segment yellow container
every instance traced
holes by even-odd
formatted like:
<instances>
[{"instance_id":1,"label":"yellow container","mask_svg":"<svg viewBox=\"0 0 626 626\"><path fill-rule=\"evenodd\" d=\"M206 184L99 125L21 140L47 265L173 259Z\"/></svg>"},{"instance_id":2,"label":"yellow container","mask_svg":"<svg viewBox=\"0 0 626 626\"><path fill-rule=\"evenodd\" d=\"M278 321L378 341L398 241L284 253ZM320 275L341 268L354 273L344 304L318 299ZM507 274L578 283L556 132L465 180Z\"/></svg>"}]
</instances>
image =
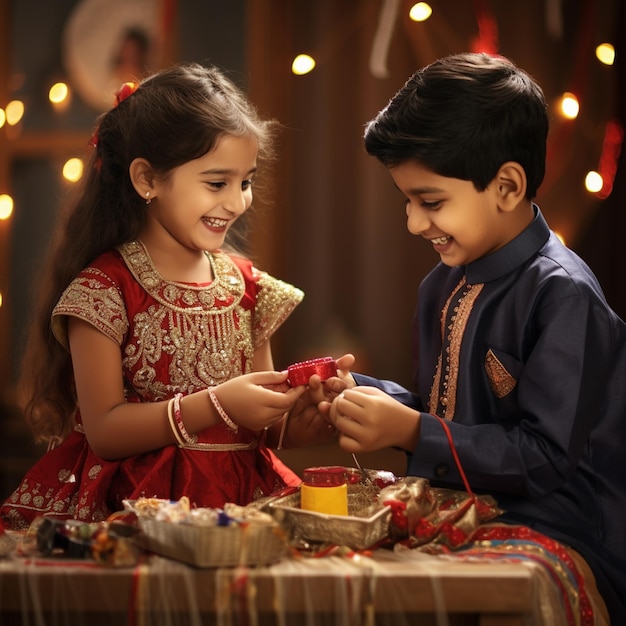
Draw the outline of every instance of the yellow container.
<instances>
[{"instance_id":1,"label":"yellow container","mask_svg":"<svg viewBox=\"0 0 626 626\"><path fill-rule=\"evenodd\" d=\"M331 515L348 515L347 474L345 468L338 466L330 466L326 467L317 467L305 469L303 474L304 481L300 489L300 509Z\"/></svg>"}]
</instances>

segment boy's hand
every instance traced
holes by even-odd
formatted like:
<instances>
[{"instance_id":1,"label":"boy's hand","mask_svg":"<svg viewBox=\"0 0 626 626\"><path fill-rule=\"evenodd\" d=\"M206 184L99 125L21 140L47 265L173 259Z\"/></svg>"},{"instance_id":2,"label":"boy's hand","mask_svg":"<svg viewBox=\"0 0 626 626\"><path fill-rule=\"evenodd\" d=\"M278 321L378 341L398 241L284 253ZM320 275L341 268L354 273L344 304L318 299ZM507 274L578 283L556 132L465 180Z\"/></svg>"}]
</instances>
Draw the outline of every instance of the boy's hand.
<instances>
[{"instance_id":1,"label":"boy's hand","mask_svg":"<svg viewBox=\"0 0 626 626\"><path fill-rule=\"evenodd\" d=\"M352 453L373 451L390 447L399 447L412 452L419 438L419 427L420 413L400 403L378 388L363 386L359 386L342 392L332 401L328 417L340 433L339 442L344 450Z\"/></svg>"}]
</instances>

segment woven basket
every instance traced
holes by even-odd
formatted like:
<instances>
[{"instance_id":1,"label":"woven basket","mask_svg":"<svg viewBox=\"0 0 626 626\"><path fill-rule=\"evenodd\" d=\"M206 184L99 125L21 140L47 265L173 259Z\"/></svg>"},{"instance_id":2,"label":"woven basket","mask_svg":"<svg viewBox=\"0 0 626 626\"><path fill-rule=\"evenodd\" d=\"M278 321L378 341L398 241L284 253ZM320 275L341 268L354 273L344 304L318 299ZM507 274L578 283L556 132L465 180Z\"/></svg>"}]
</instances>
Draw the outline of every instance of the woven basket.
<instances>
[{"instance_id":1,"label":"woven basket","mask_svg":"<svg viewBox=\"0 0 626 626\"><path fill-rule=\"evenodd\" d=\"M142 531L138 537L138 543L146 550L202 568L219 567L228 567L240 565L252 566L269 564L278 560L285 555L287 548L285 533L278 524L267 524L251 522L246 524L225 526L196 526L187 524L164 522L151 519L143 519L138 522Z\"/></svg>"}]
</instances>

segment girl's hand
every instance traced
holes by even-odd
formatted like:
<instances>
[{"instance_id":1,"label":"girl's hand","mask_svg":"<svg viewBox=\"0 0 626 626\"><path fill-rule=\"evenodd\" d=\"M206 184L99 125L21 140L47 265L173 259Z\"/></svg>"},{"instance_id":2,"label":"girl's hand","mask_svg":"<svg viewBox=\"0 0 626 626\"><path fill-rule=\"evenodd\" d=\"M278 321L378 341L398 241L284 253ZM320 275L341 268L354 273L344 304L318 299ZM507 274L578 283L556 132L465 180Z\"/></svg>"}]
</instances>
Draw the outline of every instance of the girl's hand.
<instances>
[{"instance_id":1,"label":"girl's hand","mask_svg":"<svg viewBox=\"0 0 626 626\"><path fill-rule=\"evenodd\" d=\"M261 430L270 426L281 419L285 413L292 409L297 400L306 390L305 386L291 388L286 382L288 372L279 372L266 371L250 373L242 375L220 384L214 388L214 392L225 411L236 424L255 431Z\"/></svg>"},{"instance_id":2,"label":"girl's hand","mask_svg":"<svg viewBox=\"0 0 626 626\"><path fill-rule=\"evenodd\" d=\"M311 399L315 402L322 413L326 414L330 408L330 404L337 395L346 389L354 387L355 383L350 371L355 361L355 357L351 354L346 354L336 360L338 371L338 376L330 378L323 382L318 375L311 376L308 386Z\"/></svg>"},{"instance_id":3,"label":"girl's hand","mask_svg":"<svg viewBox=\"0 0 626 626\"><path fill-rule=\"evenodd\" d=\"M308 445L315 445L327 443L336 440L337 431L329 420L327 414L320 413L316 404L311 399L307 390L296 402L293 408L285 418L287 421L281 447L286 448L293 448Z\"/></svg>"},{"instance_id":4,"label":"girl's hand","mask_svg":"<svg viewBox=\"0 0 626 626\"><path fill-rule=\"evenodd\" d=\"M389 447L399 447L412 452L419 438L419 429L420 413L402 404L378 388L363 386L359 386L342 392L333 400L328 416L339 432L339 442L342 448L351 453L374 451Z\"/></svg>"}]
</instances>

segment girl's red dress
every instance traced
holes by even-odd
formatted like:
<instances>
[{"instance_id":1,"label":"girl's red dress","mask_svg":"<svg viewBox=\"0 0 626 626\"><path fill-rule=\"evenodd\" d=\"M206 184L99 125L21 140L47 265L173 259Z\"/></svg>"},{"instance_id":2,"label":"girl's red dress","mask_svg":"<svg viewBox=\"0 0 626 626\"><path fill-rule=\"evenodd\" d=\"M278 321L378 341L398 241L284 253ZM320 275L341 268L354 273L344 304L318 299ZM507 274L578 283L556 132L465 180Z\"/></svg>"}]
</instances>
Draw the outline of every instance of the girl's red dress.
<instances>
[{"instance_id":1,"label":"girl's red dress","mask_svg":"<svg viewBox=\"0 0 626 626\"><path fill-rule=\"evenodd\" d=\"M304 297L301 290L257 270L249 260L219 252L208 255L214 269L214 281L205 285L170 282L160 276L142 243L135 240L99 257L70 284L53 312L53 330L58 339L66 344L66 316L76 316L90 323L119 344L122 354L126 402L149 402L166 400L178 393L189 394L251 371L254 350L271 336ZM236 433L221 423L198 433L198 445L184 448L173 445L145 454L116 461L105 461L93 453L81 427L78 411L75 430L57 447L43 455L0 509L0 516L6 528L24 529L40 515L99 522L123 508L122 499L142 497L177 499L187 495L196 506L221 507L227 502L246 504L287 485L297 485L301 480L266 447L262 434L240 427Z\"/></svg>"}]
</instances>

